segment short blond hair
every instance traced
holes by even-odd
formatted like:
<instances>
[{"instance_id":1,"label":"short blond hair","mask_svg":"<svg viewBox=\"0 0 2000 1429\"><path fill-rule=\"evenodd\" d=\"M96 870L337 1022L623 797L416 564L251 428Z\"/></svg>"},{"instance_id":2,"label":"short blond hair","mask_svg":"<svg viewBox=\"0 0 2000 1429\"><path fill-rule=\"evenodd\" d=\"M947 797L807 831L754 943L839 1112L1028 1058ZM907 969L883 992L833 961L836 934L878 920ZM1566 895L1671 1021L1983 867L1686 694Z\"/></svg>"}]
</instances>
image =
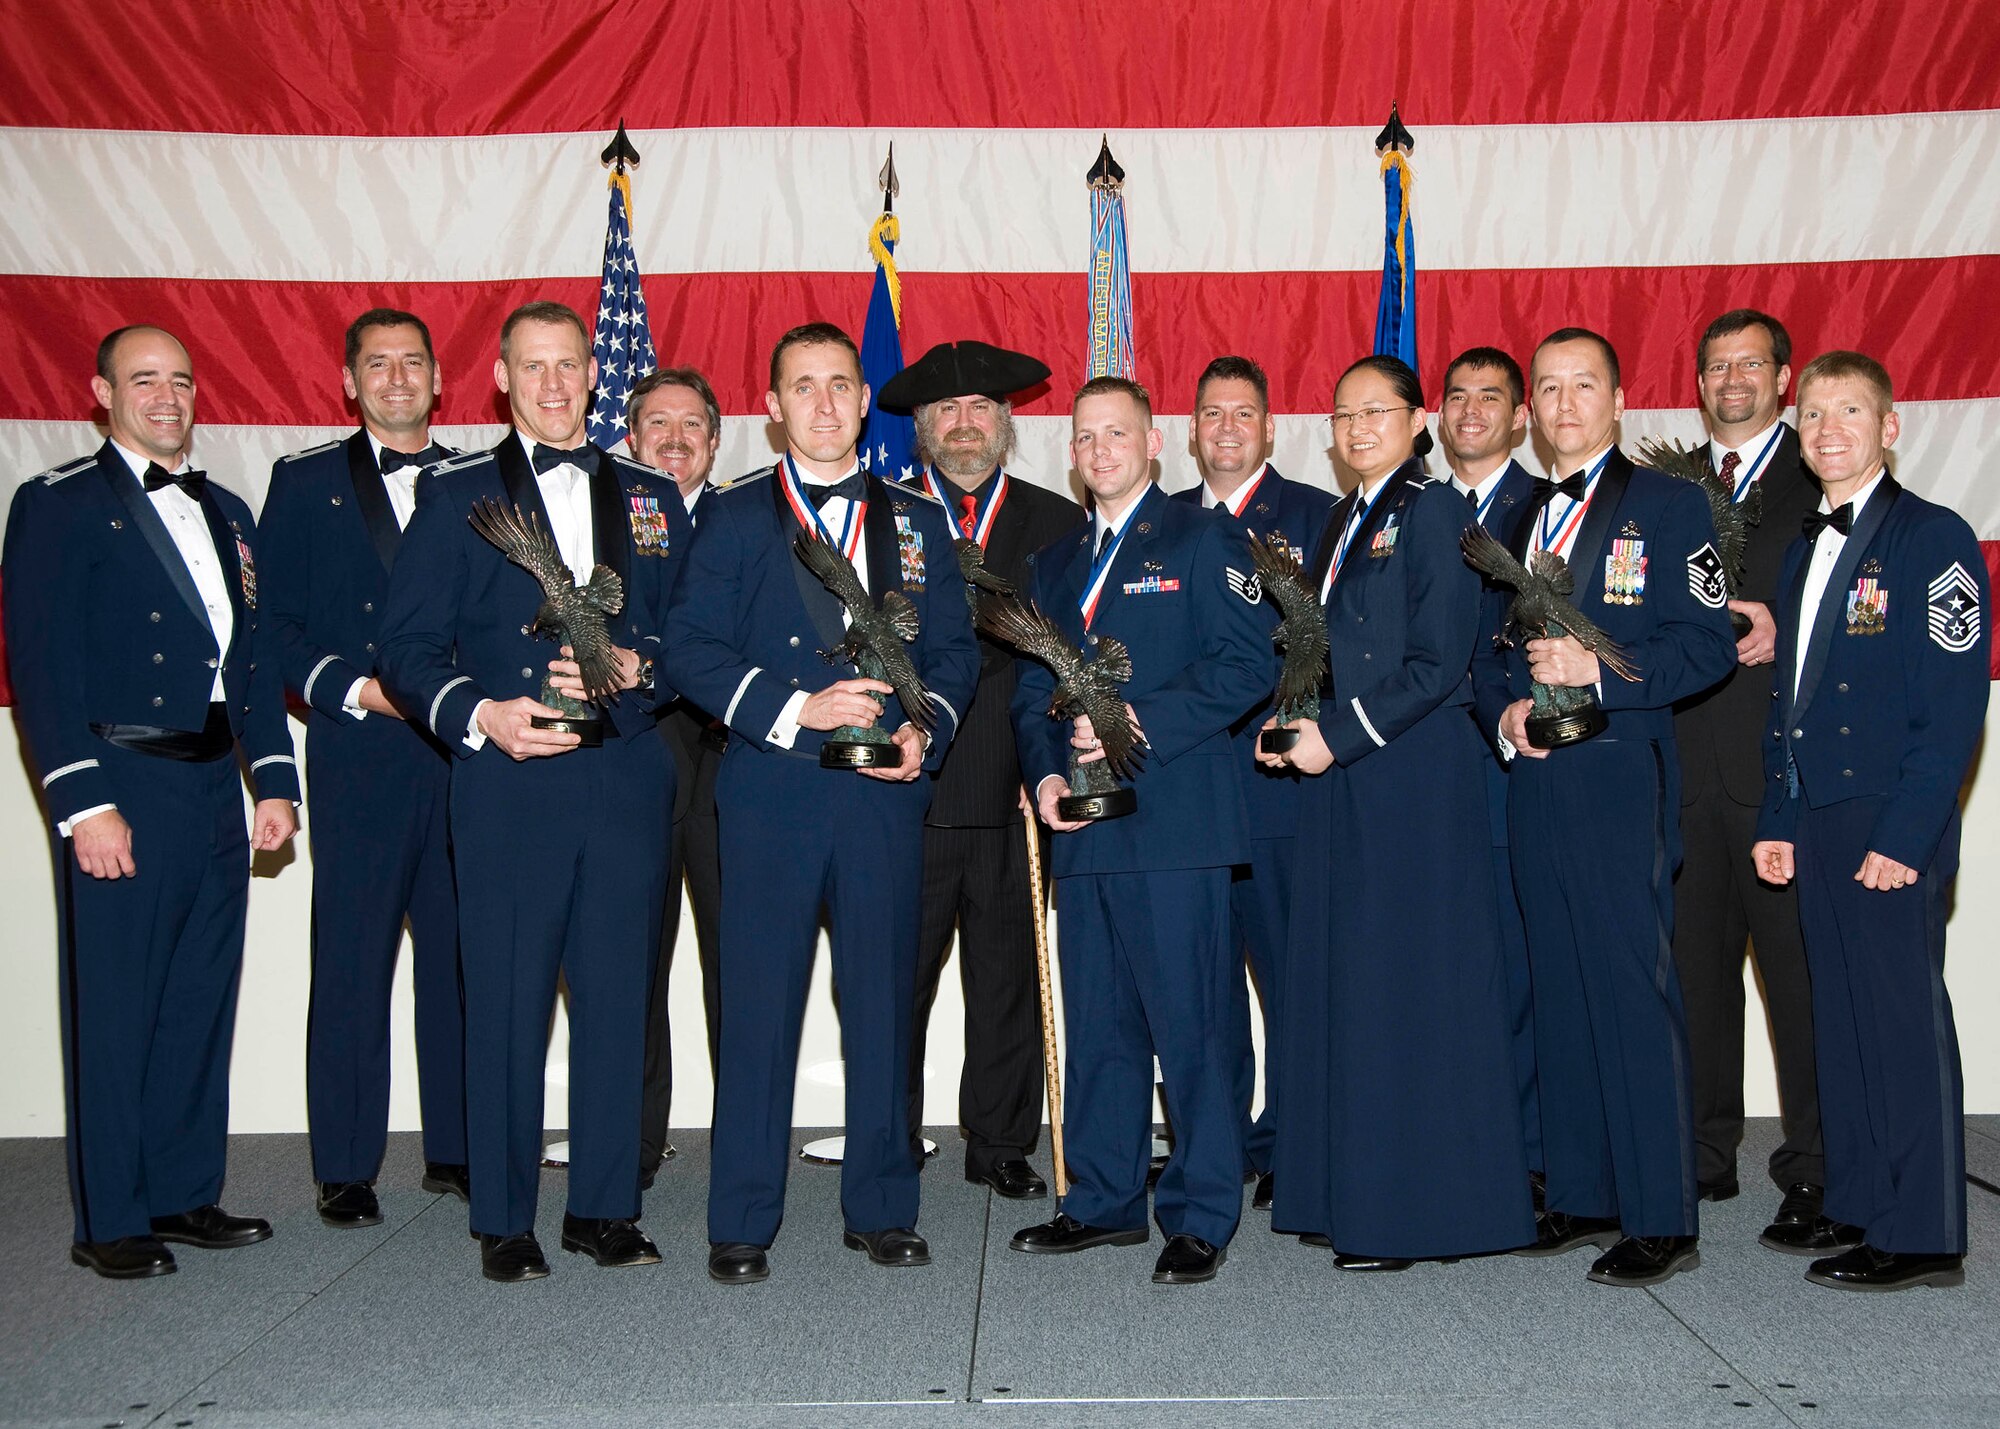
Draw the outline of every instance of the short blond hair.
<instances>
[{"instance_id":1,"label":"short blond hair","mask_svg":"<svg viewBox=\"0 0 2000 1429\"><path fill-rule=\"evenodd\" d=\"M1887 369L1878 361L1861 353L1847 350L1833 350L1815 357L1804 368L1798 377L1797 394L1802 406L1807 387L1816 381L1845 378L1860 379L1879 396L1881 411L1885 413L1893 409L1893 385Z\"/></svg>"}]
</instances>

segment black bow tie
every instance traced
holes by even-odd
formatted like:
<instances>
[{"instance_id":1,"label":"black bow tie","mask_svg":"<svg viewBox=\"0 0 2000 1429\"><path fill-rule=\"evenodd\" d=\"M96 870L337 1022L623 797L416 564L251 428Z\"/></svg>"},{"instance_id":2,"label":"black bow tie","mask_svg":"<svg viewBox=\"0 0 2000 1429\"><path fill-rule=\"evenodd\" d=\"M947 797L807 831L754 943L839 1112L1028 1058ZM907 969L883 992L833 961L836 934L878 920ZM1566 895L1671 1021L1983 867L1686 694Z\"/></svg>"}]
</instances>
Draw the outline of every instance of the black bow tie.
<instances>
[{"instance_id":1,"label":"black bow tie","mask_svg":"<svg viewBox=\"0 0 2000 1429\"><path fill-rule=\"evenodd\" d=\"M150 462L142 478L144 490L150 493L168 485L178 485L188 497L198 500L203 496L207 482L206 472L190 469L171 474L157 463Z\"/></svg>"},{"instance_id":2,"label":"black bow tie","mask_svg":"<svg viewBox=\"0 0 2000 1429\"><path fill-rule=\"evenodd\" d=\"M1535 483L1535 490L1538 500L1545 503L1552 500L1558 492L1574 501L1582 501L1587 485L1587 475L1580 471L1560 481L1537 477Z\"/></svg>"},{"instance_id":3,"label":"black bow tie","mask_svg":"<svg viewBox=\"0 0 2000 1429\"><path fill-rule=\"evenodd\" d=\"M1828 513L1814 512L1806 514L1802 522L1802 532L1807 541L1814 541L1823 529L1830 527L1845 536L1850 533L1853 521L1853 505L1849 502Z\"/></svg>"},{"instance_id":4,"label":"black bow tie","mask_svg":"<svg viewBox=\"0 0 2000 1429\"><path fill-rule=\"evenodd\" d=\"M569 450L553 448L537 442L533 445L532 462L537 475L544 474L566 464L588 472L594 464L590 455L591 449L588 443Z\"/></svg>"},{"instance_id":5,"label":"black bow tie","mask_svg":"<svg viewBox=\"0 0 2000 1429\"><path fill-rule=\"evenodd\" d=\"M823 485L801 481L804 491L817 509L821 509L832 497L839 496L857 504L866 498L866 476L858 471L835 483Z\"/></svg>"},{"instance_id":6,"label":"black bow tie","mask_svg":"<svg viewBox=\"0 0 2000 1429\"><path fill-rule=\"evenodd\" d=\"M443 459L443 453L434 443L415 453L406 453L384 447L381 452L379 466L382 475L387 476L405 467L423 468L434 464Z\"/></svg>"}]
</instances>

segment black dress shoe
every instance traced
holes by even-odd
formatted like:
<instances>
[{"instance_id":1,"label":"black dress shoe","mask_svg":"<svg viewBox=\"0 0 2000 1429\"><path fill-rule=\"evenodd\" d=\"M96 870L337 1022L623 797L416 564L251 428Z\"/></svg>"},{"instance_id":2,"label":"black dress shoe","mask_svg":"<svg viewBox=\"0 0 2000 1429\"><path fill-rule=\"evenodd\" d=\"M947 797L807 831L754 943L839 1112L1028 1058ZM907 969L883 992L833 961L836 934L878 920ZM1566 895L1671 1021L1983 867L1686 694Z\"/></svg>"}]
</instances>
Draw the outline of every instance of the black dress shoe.
<instances>
[{"instance_id":1,"label":"black dress shoe","mask_svg":"<svg viewBox=\"0 0 2000 1429\"><path fill-rule=\"evenodd\" d=\"M1023 1158L1009 1158L994 1162L982 1172L967 1171L966 1180L971 1183L988 1185L996 1194L1009 1199L1039 1199L1047 1197L1048 1187L1043 1178Z\"/></svg>"},{"instance_id":2,"label":"black dress shoe","mask_svg":"<svg viewBox=\"0 0 2000 1429\"><path fill-rule=\"evenodd\" d=\"M1708 1202L1723 1202L1736 1198L1740 1192L1740 1183L1734 1175L1710 1182L1701 1183L1698 1188L1699 1199Z\"/></svg>"},{"instance_id":3,"label":"black dress shoe","mask_svg":"<svg viewBox=\"0 0 2000 1429\"><path fill-rule=\"evenodd\" d=\"M766 1248L746 1243L725 1242L711 1244L707 1265L710 1278L725 1285L761 1282L769 1277L769 1266Z\"/></svg>"},{"instance_id":4,"label":"black dress shoe","mask_svg":"<svg viewBox=\"0 0 2000 1429\"><path fill-rule=\"evenodd\" d=\"M1838 1256L1814 1261L1804 1278L1810 1282L1834 1288L1868 1292L1890 1292L1923 1286L1950 1288L1964 1285L1963 1255L1954 1254L1917 1254L1879 1251L1863 1243Z\"/></svg>"},{"instance_id":5,"label":"black dress shoe","mask_svg":"<svg viewBox=\"0 0 2000 1429\"><path fill-rule=\"evenodd\" d=\"M1186 1233L1168 1236L1152 1275L1153 1282L1164 1284L1186 1284L1210 1281L1226 1258L1226 1250Z\"/></svg>"},{"instance_id":6,"label":"black dress shoe","mask_svg":"<svg viewBox=\"0 0 2000 1429\"><path fill-rule=\"evenodd\" d=\"M929 1265L931 1261L928 1244L923 1236L909 1228L891 1228L865 1232L843 1231L843 1243L848 1249L865 1250L873 1264L892 1267L916 1267Z\"/></svg>"},{"instance_id":7,"label":"black dress shoe","mask_svg":"<svg viewBox=\"0 0 2000 1429\"><path fill-rule=\"evenodd\" d=\"M262 1219L227 1215L218 1205L211 1204L175 1215L151 1218L152 1234L162 1241L185 1244L206 1249L238 1248L269 1239L273 1233L270 1224Z\"/></svg>"},{"instance_id":8,"label":"black dress shoe","mask_svg":"<svg viewBox=\"0 0 2000 1429\"><path fill-rule=\"evenodd\" d=\"M1143 1227L1134 1229L1117 1229L1084 1225L1062 1211L1049 1222L1028 1227L1013 1236L1009 1243L1011 1249L1025 1253L1046 1254L1070 1253L1104 1245L1125 1246L1143 1244L1149 1239L1149 1231Z\"/></svg>"},{"instance_id":9,"label":"black dress shoe","mask_svg":"<svg viewBox=\"0 0 2000 1429\"><path fill-rule=\"evenodd\" d=\"M1399 1272L1410 1268L1414 1263L1412 1259L1395 1257L1349 1255L1336 1250L1332 1260L1336 1268L1344 1271L1365 1272Z\"/></svg>"},{"instance_id":10,"label":"black dress shoe","mask_svg":"<svg viewBox=\"0 0 2000 1429\"><path fill-rule=\"evenodd\" d=\"M366 1181L317 1182L316 1208L321 1221L331 1228L355 1228L379 1225L383 1220L376 1194L371 1183Z\"/></svg>"},{"instance_id":11,"label":"black dress shoe","mask_svg":"<svg viewBox=\"0 0 2000 1429\"><path fill-rule=\"evenodd\" d=\"M177 1266L173 1255L157 1237L149 1235L118 1238L110 1241L73 1243L70 1249L70 1258L74 1264L91 1269L101 1276L116 1279L147 1278L175 1273Z\"/></svg>"},{"instance_id":12,"label":"black dress shoe","mask_svg":"<svg viewBox=\"0 0 2000 1429\"><path fill-rule=\"evenodd\" d=\"M434 1194L450 1194L469 1205L469 1172L466 1164L427 1162L420 1185L422 1190Z\"/></svg>"},{"instance_id":13,"label":"black dress shoe","mask_svg":"<svg viewBox=\"0 0 2000 1429\"><path fill-rule=\"evenodd\" d=\"M501 1283L518 1283L548 1277L550 1268L534 1235L529 1231L506 1236L479 1234L483 1275L486 1279Z\"/></svg>"},{"instance_id":14,"label":"black dress shoe","mask_svg":"<svg viewBox=\"0 0 2000 1429\"><path fill-rule=\"evenodd\" d=\"M618 1268L660 1264L661 1256L653 1240L630 1219L576 1217L565 1212L560 1243L564 1250L588 1255L599 1267Z\"/></svg>"},{"instance_id":15,"label":"black dress shoe","mask_svg":"<svg viewBox=\"0 0 2000 1429\"><path fill-rule=\"evenodd\" d=\"M1587 1278L1594 1282L1626 1287L1643 1287L1661 1283L1682 1271L1696 1268L1700 1264L1697 1237L1691 1235L1664 1237L1624 1237L1593 1264Z\"/></svg>"},{"instance_id":16,"label":"black dress shoe","mask_svg":"<svg viewBox=\"0 0 2000 1429\"><path fill-rule=\"evenodd\" d=\"M1149 1158L1146 1183L1149 1188L1155 1186L1164 1172L1170 1157L1162 1155Z\"/></svg>"},{"instance_id":17,"label":"black dress shoe","mask_svg":"<svg viewBox=\"0 0 2000 1429\"><path fill-rule=\"evenodd\" d=\"M1532 1244L1515 1250L1513 1254L1526 1257L1543 1257L1562 1254L1586 1243L1601 1249L1617 1244L1622 1235L1616 1219L1579 1217L1556 1211L1545 1211L1536 1217L1536 1239Z\"/></svg>"},{"instance_id":18,"label":"black dress shoe","mask_svg":"<svg viewBox=\"0 0 2000 1429\"><path fill-rule=\"evenodd\" d=\"M1528 1173L1532 1207L1537 1216L1546 1211L1546 1177L1544 1172L1532 1170Z\"/></svg>"},{"instance_id":19,"label":"black dress shoe","mask_svg":"<svg viewBox=\"0 0 2000 1429\"><path fill-rule=\"evenodd\" d=\"M1835 1222L1823 1214L1823 1192L1821 1187L1808 1183L1794 1183L1787 1190L1775 1217L1759 1237L1759 1243L1771 1249L1793 1254L1823 1255L1862 1244L1864 1236L1862 1228Z\"/></svg>"},{"instance_id":20,"label":"black dress shoe","mask_svg":"<svg viewBox=\"0 0 2000 1429\"><path fill-rule=\"evenodd\" d=\"M1316 1232L1300 1233L1297 1238L1301 1245L1321 1249L1332 1249L1332 1242L1329 1236L1323 1233Z\"/></svg>"},{"instance_id":21,"label":"black dress shoe","mask_svg":"<svg viewBox=\"0 0 2000 1429\"><path fill-rule=\"evenodd\" d=\"M1272 1208L1274 1192L1274 1175L1270 1172L1263 1172L1257 1178L1256 1185L1251 1204L1253 1210L1268 1211Z\"/></svg>"}]
</instances>

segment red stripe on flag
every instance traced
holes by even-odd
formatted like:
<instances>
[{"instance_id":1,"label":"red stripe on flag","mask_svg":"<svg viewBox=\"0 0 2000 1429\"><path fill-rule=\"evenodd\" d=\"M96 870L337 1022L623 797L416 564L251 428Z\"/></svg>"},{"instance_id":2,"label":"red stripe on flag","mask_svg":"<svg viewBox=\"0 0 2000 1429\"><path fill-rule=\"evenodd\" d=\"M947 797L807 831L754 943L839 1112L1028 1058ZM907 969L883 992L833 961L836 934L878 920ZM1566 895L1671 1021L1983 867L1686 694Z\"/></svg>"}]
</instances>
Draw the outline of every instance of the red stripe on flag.
<instances>
[{"instance_id":1,"label":"red stripe on flag","mask_svg":"<svg viewBox=\"0 0 2000 1429\"><path fill-rule=\"evenodd\" d=\"M1220 127L1380 125L1393 97L1416 130L1435 124L1660 122L2000 108L2000 28L1979 4L1911 8L1901 0L1745 7L1719 0L1603 0L1524 21L1519 9L1451 0L1341 0L1200 0L1157 10L1057 1L824 0L803 9L790 0L674 5L635 0L584 7L511 0L441 6L205 2L154 7L142 27L106 23L101 6L20 6L0 53L0 123L23 126L314 135L486 134L706 126Z\"/></svg>"},{"instance_id":2,"label":"red stripe on flag","mask_svg":"<svg viewBox=\"0 0 2000 1429\"><path fill-rule=\"evenodd\" d=\"M1930 400L2000 397L2000 255L1867 263L1642 269L1419 271L1420 343L1432 399L1447 359L1463 347L1496 342L1527 362L1535 340L1572 322L1603 331L1621 351L1627 405L1654 409L1692 404L1693 339L1713 315L1748 304L1779 314L1793 332L1797 362L1830 347L1855 347L1886 362L1903 397ZM0 276L0 305L13 316L19 368L0 398L0 419L76 420L91 413L87 384L100 334L129 321L159 322L192 346L206 421L266 425L339 425L353 419L340 388L340 335L355 313L384 302L418 312L434 329L446 382L439 420L460 424L505 418L490 376L501 318L529 298L553 298L593 311L598 281L588 277L467 284L315 284ZM1380 280L1375 273L1134 274L1135 338L1140 372L1162 413L1187 412L1196 375L1217 354L1241 351L1266 365L1276 412L1325 411L1335 376L1370 347ZM790 325L821 317L860 333L870 274L649 274L646 295L660 361L702 367L730 414L762 413L770 344ZM1086 365L1087 292L1083 275L904 273L905 352L914 357L936 342L975 336L1037 354L1055 370L1050 389L1022 403L1023 413L1062 412Z\"/></svg>"}]
</instances>

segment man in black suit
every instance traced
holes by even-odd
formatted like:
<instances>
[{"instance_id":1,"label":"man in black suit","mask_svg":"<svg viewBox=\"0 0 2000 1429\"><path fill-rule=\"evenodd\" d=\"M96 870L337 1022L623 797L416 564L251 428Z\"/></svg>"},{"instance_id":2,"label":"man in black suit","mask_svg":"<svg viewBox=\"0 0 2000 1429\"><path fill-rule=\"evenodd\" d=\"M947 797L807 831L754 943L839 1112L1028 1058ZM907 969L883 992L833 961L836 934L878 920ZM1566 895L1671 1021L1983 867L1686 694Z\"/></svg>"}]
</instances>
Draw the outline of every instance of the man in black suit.
<instances>
[{"instance_id":1,"label":"man in black suit","mask_svg":"<svg viewBox=\"0 0 2000 1429\"><path fill-rule=\"evenodd\" d=\"M658 960L649 995L640 1131L641 1186L650 1190L661 1163L675 1153L667 1138L674 1078L668 1000L670 973L681 922L679 892L685 879L695 926L711 1072L716 1062L720 1021L718 950L720 910L719 850L714 783L728 735L720 722L678 697L667 708L658 726L676 766L676 792ZM692 522L700 524L698 508L720 445L720 409L709 383L696 368L661 368L638 381L627 402L628 442L637 459L673 477Z\"/></svg>"},{"instance_id":2,"label":"man in black suit","mask_svg":"<svg viewBox=\"0 0 2000 1429\"><path fill-rule=\"evenodd\" d=\"M1811 996L1794 887L1760 881L1748 859L1764 789L1761 739L1770 720L1776 627L1771 613L1785 549L1819 499L1819 485L1801 464L1798 435L1780 419L1790 378L1790 337L1777 318L1743 308L1714 319L1697 345L1697 379L1711 468L1732 486L1739 503L1761 488L1762 513L1746 544L1742 598L1728 604L1751 623L1738 644L1738 665L1722 683L1676 707L1676 738L1682 753L1683 866L1675 884L1675 958L1686 1008L1700 1194L1710 1201L1737 1195L1736 1152L1743 1130L1744 960L1746 939L1754 948L1772 1027L1784 1136L1769 1173L1785 1194L1778 1214L1761 1239L1775 1249L1822 1253L1834 1245L1821 1212L1824 1173L1814 1060Z\"/></svg>"},{"instance_id":3,"label":"man in black suit","mask_svg":"<svg viewBox=\"0 0 2000 1429\"><path fill-rule=\"evenodd\" d=\"M959 932L961 977L966 1008L965 1053L960 1082L960 1120L966 1139L965 1178L1011 1198L1042 1198L1047 1186L1025 1159L1039 1132L1043 1091L1035 952L1018 757L1008 710L1015 683L1013 652L982 636L978 690L938 774L925 824L922 918L909 1078L909 1126L920 1149L926 1036L931 1011L955 926ZM890 409L914 409L922 475L914 481L947 507L959 538L979 541L989 570L1023 589L1029 555L1084 521L1078 505L1003 469L1015 441L1009 396L1046 380L1049 369L1032 358L974 341L940 344L883 386L879 402Z\"/></svg>"}]
</instances>

